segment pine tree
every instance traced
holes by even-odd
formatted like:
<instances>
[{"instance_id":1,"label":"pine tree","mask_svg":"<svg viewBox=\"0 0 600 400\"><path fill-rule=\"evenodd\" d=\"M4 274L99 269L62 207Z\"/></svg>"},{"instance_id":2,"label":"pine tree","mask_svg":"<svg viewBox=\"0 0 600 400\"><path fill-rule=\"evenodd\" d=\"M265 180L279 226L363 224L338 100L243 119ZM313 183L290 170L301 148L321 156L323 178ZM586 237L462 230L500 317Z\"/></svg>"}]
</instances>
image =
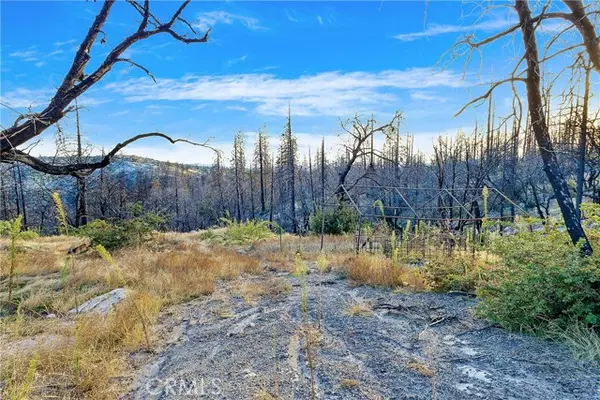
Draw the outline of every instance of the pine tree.
<instances>
[{"instance_id":1,"label":"pine tree","mask_svg":"<svg viewBox=\"0 0 600 400\"><path fill-rule=\"evenodd\" d=\"M244 200L243 193L243 187L242 187L245 168L246 160L245 162L244 134L239 130L234 139L234 144L232 156L232 161L235 177L236 199L236 206L237 220L240 221L243 219Z\"/></svg>"},{"instance_id":2,"label":"pine tree","mask_svg":"<svg viewBox=\"0 0 600 400\"><path fill-rule=\"evenodd\" d=\"M261 213L266 213L265 189L267 184L266 182L268 174L269 161L268 152L268 137L266 131L266 125L264 130L259 129L254 152L254 161L259 174L260 193Z\"/></svg>"},{"instance_id":3,"label":"pine tree","mask_svg":"<svg viewBox=\"0 0 600 400\"><path fill-rule=\"evenodd\" d=\"M281 193L282 201L287 204L284 208L286 215L289 211L289 217L291 224L291 228L292 232L297 233L298 227L296 216L296 170L297 148L297 141L292 132L291 119L291 112L288 108L288 116L284 131L281 136L278 163L281 173Z\"/></svg>"}]
</instances>

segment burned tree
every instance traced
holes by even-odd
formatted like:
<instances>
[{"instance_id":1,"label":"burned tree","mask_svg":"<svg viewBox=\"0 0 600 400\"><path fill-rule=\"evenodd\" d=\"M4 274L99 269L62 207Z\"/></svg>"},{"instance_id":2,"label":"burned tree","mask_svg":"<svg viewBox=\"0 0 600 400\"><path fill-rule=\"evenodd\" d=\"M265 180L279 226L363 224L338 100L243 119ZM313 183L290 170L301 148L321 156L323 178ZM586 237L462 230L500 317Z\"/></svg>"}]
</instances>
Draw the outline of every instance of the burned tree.
<instances>
[{"instance_id":1,"label":"burned tree","mask_svg":"<svg viewBox=\"0 0 600 400\"><path fill-rule=\"evenodd\" d=\"M588 16L599 13L595 11L588 12L580 1L562 1L572 12L547 12L551 2L546 2L538 15L533 16L527 0L516 0L514 6L520 22L505 30L480 41L474 41L471 35L458 42L457 46L466 45L468 58L473 50L478 50L488 44L519 31L524 45L524 52L514 68L510 77L492 84L489 90L483 95L473 100L460 110L458 115L467 107L482 100L488 99L496 88L504 84L511 83L515 97L519 96L515 83L521 83L525 85L530 124L543 164L543 169L552 187L554 195L562 214L565 225L573 243L582 242L582 251L586 254L590 254L592 249L584 231L577 211L573 203L568 185L558 160L548 126L548 115L549 99L543 96L542 80L540 65L559 55L584 46L591 61L597 69L600 65L599 51L595 30ZM572 24L555 36L546 47L546 53L557 41L558 37L575 26L584 39L583 43L564 47L548 55L540 57L536 35L536 30L544 20L557 18L567 20ZM524 62L525 69L518 71Z\"/></svg>"},{"instance_id":2,"label":"burned tree","mask_svg":"<svg viewBox=\"0 0 600 400\"><path fill-rule=\"evenodd\" d=\"M114 66L123 63L140 69L152 79L156 80L148 69L128 58L124 58L123 54L134 44L154 36L163 34L170 35L174 40L187 44L207 42L210 29L204 33L199 35L189 22L181 16L191 0L184 1L164 23L151 11L150 0L145 0L141 4L133 0L127 0L127 3L139 13L141 20L136 30L113 48L94 71L85 71L91 59L90 50L99 40L100 44L106 44L106 35L103 28L116 1L106 0L99 11L75 54L73 61L63 80L45 108L41 111L20 115L12 125L0 131L0 161L5 163L20 162L46 174L83 176L90 174L93 170L105 167L119 150L133 142L148 137L161 137L173 143L181 141L207 147L209 143L195 143L185 140L173 139L164 133L153 132L137 135L118 144L99 161L93 162L81 162L65 165L59 165L48 163L18 148L38 136L51 126L57 123L68 114L76 110L77 106L70 104L102 79ZM178 23L190 30L193 36L179 33L174 29Z\"/></svg>"}]
</instances>

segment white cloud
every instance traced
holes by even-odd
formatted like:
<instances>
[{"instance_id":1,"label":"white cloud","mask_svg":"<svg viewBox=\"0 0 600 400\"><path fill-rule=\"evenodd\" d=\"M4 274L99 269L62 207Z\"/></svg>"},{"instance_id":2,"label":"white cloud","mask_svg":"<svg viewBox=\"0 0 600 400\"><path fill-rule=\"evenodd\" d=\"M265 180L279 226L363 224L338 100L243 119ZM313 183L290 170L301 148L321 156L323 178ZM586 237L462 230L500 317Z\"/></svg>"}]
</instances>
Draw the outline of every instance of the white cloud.
<instances>
[{"instance_id":1,"label":"white cloud","mask_svg":"<svg viewBox=\"0 0 600 400\"><path fill-rule=\"evenodd\" d=\"M237 106L233 105L235 106L229 106L225 107L229 110L238 111L244 111L244 112L248 110L246 107L241 106Z\"/></svg>"},{"instance_id":2,"label":"white cloud","mask_svg":"<svg viewBox=\"0 0 600 400\"><path fill-rule=\"evenodd\" d=\"M296 16L296 12L294 10L286 9L285 10L286 16L289 21L294 22L299 22L299 20Z\"/></svg>"},{"instance_id":3,"label":"white cloud","mask_svg":"<svg viewBox=\"0 0 600 400\"><path fill-rule=\"evenodd\" d=\"M151 104L146 106L146 109L159 109L157 110L164 109L172 109L176 108L174 106L166 105Z\"/></svg>"},{"instance_id":4,"label":"white cloud","mask_svg":"<svg viewBox=\"0 0 600 400\"><path fill-rule=\"evenodd\" d=\"M118 111L107 115L110 117L114 117L121 116L125 115L129 113L129 110L125 110L121 111Z\"/></svg>"},{"instance_id":5,"label":"white cloud","mask_svg":"<svg viewBox=\"0 0 600 400\"><path fill-rule=\"evenodd\" d=\"M19 108L38 107L45 104L49 99L52 94L52 91L47 89L36 89L34 90L22 88L17 88L17 89L4 93L0 97L0 102L14 108Z\"/></svg>"},{"instance_id":6,"label":"white cloud","mask_svg":"<svg viewBox=\"0 0 600 400\"><path fill-rule=\"evenodd\" d=\"M77 42L77 39L69 39L71 40L62 41L58 41L54 42L54 46L59 47L73 43Z\"/></svg>"},{"instance_id":7,"label":"white cloud","mask_svg":"<svg viewBox=\"0 0 600 400\"><path fill-rule=\"evenodd\" d=\"M59 49L54 51L53 51L47 54L46 57L50 57L64 53L62 52L64 51Z\"/></svg>"},{"instance_id":8,"label":"white cloud","mask_svg":"<svg viewBox=\"0 0 600 400\"><path fill-rule=\"evenodd\" d=\"M40 62L36 62L35 65L35 66L39 68L45 65L46 63L43 61L38 61Z\"/></svg>"},{"instance_id":9,"label":"white cloud","mask_svg":"<svg viewBox=\"0 0 600 400\"><path fill-rule=\"evenodd\" d=\"M9 54L9 56L17 58L26 59L35 57L37 54L38 53L34 50L27 50L23 51L17 51Z\"/></svg>"},{"instance_id":10,"label":"white cloud","mask_svg":"<svg viewBox=\"0 0 600 400\"><path fill-rule=\"evenodd\" d=\"M442 35L452 33L461 33L477 31L494 31L506 28L516 23L515 21L509 18L494 18L469 25L458 25L436 24L429 24L425 30L425 31L399 34L393 37L396 39L407 42L417 40L422 38Z\"/></svg>"},{"instance_id":11,"label":"white cloud","mask_svg":"<svg viewBox=\"0 0 600 400\"><path fill-rule=\"evenodd\" d=\"M446 102L448 99L445 97L437 95L434 93L426 91L422 91L419 90L415 91L411 91L410 95L411 99L416 100L432 101L441 102Z\"/></svg>"},{"instance_id":12,"label":"white cloud","mask_svg":"<svg viewBox=\"0 0 600 400\"><path fill-rule=\"evenodd\" d=\"M248 57L247 55L244 55L238 58L231 59L227 61L227 66L230 67L236 64L246 61Z\"/></svg>"},{"instance_id":13,"label":"white cloud","mask_svg":"<svg viewBox=\"0 0 600 400\"><path fill-rule=\"evenodd\" d=\"M320 25L323 25L323 20L321 16L320 15L316 15L318 16L316 17L318 22L319 22Z\"/></svg>"},{"instance_id":14,"label":"white cloud","mask_svg":"<svg viewBox=\"0 0 600 400\"><path fill-rule=\"evenodd\" d=\"M110 99L94 97L93 97L89 95L85 94L78 98L78 105L82 107L86 107L104 104L111 102L111 100Z\"/></svg>"},{"instance_id":15,"label":"white cloud","mask_svg":"<svg viewBox=\"0 0 600 400\"><path fill-rule=\"evenodd\" d=\"M389 109L399 108L399 100L396 94L392 94L389 90L414 89L422 89L438 87L463 87L468 84L462 78L462 74L447 70L439 71L432 68L415 68L404 70L388 70L377 73L363 72L345 72L333 71L287 79L268 74L247 74L204 76L186 76L180 79L159 79L157 83L151 83L146 79L132 79L106 85L106 89L119 93L129 102L168 100L236 101L254 104L257 112L266 115L286 115L288 103L291 102L295 115L329 115L346 116L358 111L363 112L377 111L383 104Z\"/></svg>"},{"instance_id":16,"label":"white cloud","mask_svg":"<svg viewBox=\"0 0 600 400\"><path fill-rule=\"evenodd\" d=\"M202 30L206 30L218 24L222 24L231 25L235 23L240 23L246 27L253 30L262 30L267 29L260 25L260 21L253 17L230 13L225 11L211 11L199 14L196 19L195 26Z\"/></svg>"}]
</instances>

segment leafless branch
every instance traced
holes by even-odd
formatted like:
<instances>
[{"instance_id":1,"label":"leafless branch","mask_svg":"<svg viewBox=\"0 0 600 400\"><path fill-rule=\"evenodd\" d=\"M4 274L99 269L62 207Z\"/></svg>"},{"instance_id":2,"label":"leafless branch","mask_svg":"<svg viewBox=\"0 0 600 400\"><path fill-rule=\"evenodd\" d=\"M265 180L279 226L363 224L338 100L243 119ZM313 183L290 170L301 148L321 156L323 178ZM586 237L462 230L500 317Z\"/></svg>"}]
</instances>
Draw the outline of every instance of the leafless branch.
<instances>
[{"instance_id":1,"label":"leafless branch","mask_svg":"<svg viewBox=\"0 0 600 400\"><path fill-rule=\"evenodd\" d=\"M145 138L154 137L162 138L173 144L181 142L210 149L216 152L217 150L210 145L208 140L201 143L191 141L187 139L174 139L167 135L159 132L149 132L151 133L140 134L130 138L123 142L118 144L98 162L84 163L79 163L64 165L57 165L48 163L21 150L15 149L5 153L5 157L0 160L3 163L8 163L19 162L29 166L32 168L41 172L53 175L70 175L78 177L83 177L91 174L94 170L102 168L109 165L115 155L121 150L132 143Z\"/></svg>"}]
</instances>

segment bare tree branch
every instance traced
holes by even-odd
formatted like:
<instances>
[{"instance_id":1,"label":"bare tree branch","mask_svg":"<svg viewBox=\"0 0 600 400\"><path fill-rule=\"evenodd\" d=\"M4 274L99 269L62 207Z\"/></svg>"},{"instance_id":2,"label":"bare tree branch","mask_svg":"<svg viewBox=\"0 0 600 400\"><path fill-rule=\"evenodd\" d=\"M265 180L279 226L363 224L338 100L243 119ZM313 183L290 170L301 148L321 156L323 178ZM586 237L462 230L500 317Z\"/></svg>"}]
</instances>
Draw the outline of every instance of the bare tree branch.
<instances>
[{"instance_id":1,"label":"bare tree branch","mask_svg":"<svg viewBox=\"0 0 600 400\"><path fill-rule=\"evenodd\" d=\"M152 78L152 79L155 83L157 82L155 78L151 72L146 68L136 63L129 59L125 58L119 58L115 61L120 62L126 62L133 66L137 67L143 70L148 76Z\"/></svg>"},{"instance_id":2,"label":"bare tree branch","mask_svg":"<svg viewBox=\"0 0 600 400\"><path fill-rule=\"evenodd\" d=\"M47 106L39 113L18 117L13 126L0 130L0 157L4 153L25 143L40 134L65 116L69 110L69 104L103 78L117 62L127 62L141 69L154 79L148 69L128 59L120 57L123 53L135 43L161 33L168 34L177 40L186 44L207 42L210 29L201 37L188 37L173 31L174 24L179 21L195 32L189 23L180 16L190 2L189 0L184 1L170 18L168 23L162 23L151 13L149 0L144 1L143 6L132 0L127 1L142 16L142 20L135 32L127 37L110 51L102 63L90 74L86 75L84 71L90 59L90 51L99 34L104 34L103 29L115 0L106 0L79 47L76 53L70 68L61 84ZM149 23L156 28L147 30Z\"/></svg>"},{"instance_id":3,"label":"bare tree branch","mask_svg":"<svg viewBox=\"0 0 600 400\"><path fill-rule=\"evenodd\" d=\"M140 134L130 138L123 142L118 144L98 162L84 163L79 163L64 165L59 165L48 163L23 151L16 149L10 151L3 154L4 156L0 161L3 163L8 163L19 162L29 166L34 169L47 174L56 175L70 175L78 177L83 177L91 174L94 170L106 167L118 152L130 144L142 139L152 137L158 137L168 140L172 145L180 142L207 148L217 152L217 150L211 147L208 140L201 143L195 142L185 139L174 139L167 135L159 132L149 132L151 133Z\"/></svg>"}]
</instances>

